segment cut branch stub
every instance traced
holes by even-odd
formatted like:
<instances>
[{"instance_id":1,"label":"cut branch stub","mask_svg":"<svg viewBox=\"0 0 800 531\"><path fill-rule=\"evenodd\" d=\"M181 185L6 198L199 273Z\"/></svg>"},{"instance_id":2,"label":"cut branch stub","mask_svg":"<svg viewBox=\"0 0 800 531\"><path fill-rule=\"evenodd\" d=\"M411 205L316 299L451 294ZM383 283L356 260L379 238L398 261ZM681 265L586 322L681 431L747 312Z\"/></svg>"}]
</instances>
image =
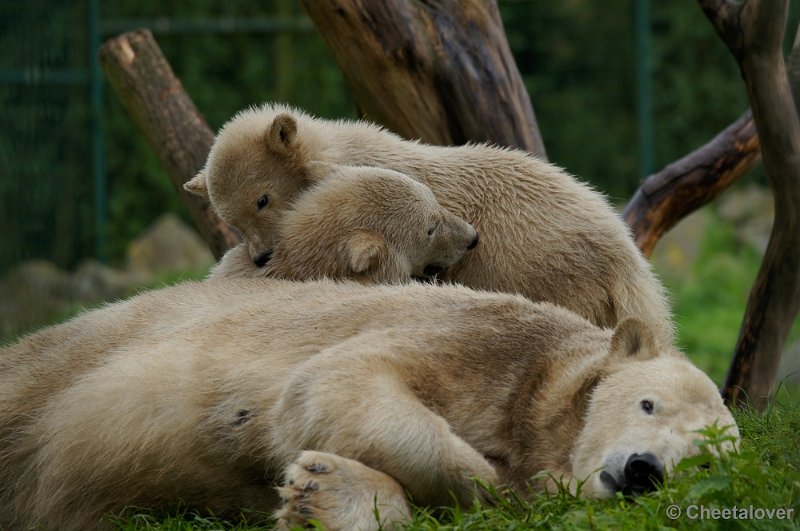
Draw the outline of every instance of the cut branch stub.
<instances>
[{"instance_id":1,"label":"cut branch stub","mask_svg":"<svg viewBox=\"0 0 800 531\"><path fill-rule=\"evenodd\" d=\"M144 29L123 34L105 42L99 52L99 59L105 73L121 102L143 134L169 176L174 187L215 257L219 258L226 250L239 242L239 237L213 211L208 203L185 191L182 186L203 167L214 139L214 135L175 76L149 30Z\"/></svg>"}]
</instances>

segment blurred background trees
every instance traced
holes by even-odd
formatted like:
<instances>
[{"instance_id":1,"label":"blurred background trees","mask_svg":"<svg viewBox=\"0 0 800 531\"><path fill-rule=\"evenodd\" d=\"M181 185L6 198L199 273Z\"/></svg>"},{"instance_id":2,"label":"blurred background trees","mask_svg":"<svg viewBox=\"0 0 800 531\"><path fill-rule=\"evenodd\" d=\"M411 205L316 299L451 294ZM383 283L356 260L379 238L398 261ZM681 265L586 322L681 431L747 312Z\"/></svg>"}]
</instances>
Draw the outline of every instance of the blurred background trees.
<instances>
[{"instance_id":1,"label":"blurred background trees","mask_svg":"<svg viewBox=\"0 0 800 531\"><path fill-rule=\"evenodd\" d=\"M5 53L0 60L0 143L3 244L0 253L0 274L21 259L43 257L69 269L86 256L98 256L97 233L104 235L106 258L112 262L122 259L127 243L165 210L185 214L145 141L131 132L132 124L106 85L103 89L102 111L106 191L97 198L92 179L92 123L90 93L89 0L68 3L34 0L0 5L1 39ZM617 203L627 200L641 177L638 167L635 3L629 0L549 2L545 0L499 1L511 47L533 102L550 159L611 195ZM220 2L205 0L174 2L124 0L99 2L101 38L147 24L188 92L214 130L241 107L269 100L285 101L324 117L356 117L355 104L331 56L296 0ZM651 8L649 69L652 74L653 171L702 144L747 108L736 65L694 3L654 2ZM108 211L105 227L95 227L97 201Z\"/></svg>"},{"instance_id":2,"label":"blurred background trees","mask_svg":"<svg viewBox=\"0 0 800 531\"><path fill-rule=\"evenodd\" d=\"M165 210L185 214L169 182L147 145L103 79L102 111L105 167L108 184L104 199L107 210L107 226L95 227L95 193L92 177L92 142L89 62L97 53L88 49L88 1L68 2L33 0L29 2L10 2L0 5L0 19L4 25L0 41L7 52L0 61L0 160L3 168L0 178L0 224L3 228L3 243L0 252L0 274L22 259L45 258L70 269L87 256L98 257L97 230L106 233L107 258L112 264L123 259L127 244ZM355 106L332 59L298 4L292 0L223 2L200 0L188 2L131 1L100 2L102 38L145 25L152 27L161 47L181 81L214 130L240 108L268 100L284 100L326 117L355 117Z\"/></svg>"}]
</instances>

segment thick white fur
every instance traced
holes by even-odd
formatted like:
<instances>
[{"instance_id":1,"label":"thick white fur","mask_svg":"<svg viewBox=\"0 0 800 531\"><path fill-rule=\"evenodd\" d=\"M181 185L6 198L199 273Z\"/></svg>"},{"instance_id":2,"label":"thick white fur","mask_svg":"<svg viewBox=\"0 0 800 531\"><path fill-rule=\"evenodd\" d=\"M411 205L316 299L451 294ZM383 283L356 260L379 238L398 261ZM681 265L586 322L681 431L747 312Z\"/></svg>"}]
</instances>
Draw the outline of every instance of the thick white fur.
<instances>
[{"instance_id":1,"label":"thick white fur","mask_svg":"<svg viewBox=\"0 0 800 531\"><path fill-rule=\"evenodd\" d=\"M481 236L481 245L442 277L474 288L521 294L535 301L548 301L569 308L600 326L613 326L626 317L637 317L651 325L662 344L671 345L674 329L663 290L647 263L633 243L628 228L600 194L555 166L521 151L474 144L457 147L439 147L406 140L367 122L331 121L315 118L295 108L269 104L240 112L221 129L204 168L185 188L208 197L221 217L244 233L252 257L274 248L278 241L277 222L292 200L316 181L307 169L313 161L381 167L399 171L429 186L443 207L473 225ZM256 213L252 205L263 195L270 197L270 206Z\"/></svg>"},{"instance_id":2,"label":"thick white fur","mask_svg":"<svg viewBox=\"0 0 800 531\"><path fill-rule=\"evenodd\" d=\"M428 187L398 172L370 167L354 167L316 163L311 169L319 177L320 183L297 198L277 223L279 238L269 262L263 268L255 265L244 243L227 252L211 273L211 278L242 276L305 280L318 278L347 279L370 283L392 283L433 276L426 268L432 266L445 269L457 263L477 241L477 233L471 225L441 207Z\"/></svg>"},{"instance_id":3,"label":"thick white fur","mask_svg":"<svg viewBox=\"0 0 800 531\"><path fill-rule=\"evenodd\" d=\"M190 283L151 292L88 313L0 349L0 525L8 529L91 529L104 527L103 515L128 506L154 506L177 501L227 517L244 508L270 512L280 505L273 487L285 469L283 525L319 518L334 528L375 528L374 502L388 523L409 515L403 489L419 504L441 504L468 503L478 494L472 478L522 489L536 472L547 470L569 482L594 475L603 466L618 475L616 453L632 451L653 451L666 466L695 450L689 429L716 421L734 424L711 381L678 353L658 350L650 332L641 322L626 319L615 331L600 329L568 310L510 295L481 292L454 286L399 285L370 287L354 283L304 282L256 279L222 279L214 282ZM657 400L656 414L644 416L638 406L643 397ZM599 482L590 494L608 495Z\"/></svg>"}]
</instances>

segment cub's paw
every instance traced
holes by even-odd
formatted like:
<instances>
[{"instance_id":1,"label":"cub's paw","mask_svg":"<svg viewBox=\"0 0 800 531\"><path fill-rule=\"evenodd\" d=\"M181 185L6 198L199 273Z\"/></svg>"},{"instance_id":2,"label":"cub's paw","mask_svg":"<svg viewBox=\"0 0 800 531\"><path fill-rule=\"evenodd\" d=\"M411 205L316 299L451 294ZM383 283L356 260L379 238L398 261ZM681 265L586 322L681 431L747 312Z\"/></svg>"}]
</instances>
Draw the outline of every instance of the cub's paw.
<instances>
[{"instance_id":1,"label":"cub's paw","mask_svg":"<svg viewBox=\"0 0 800 531\"><path fill-rule=\"evenodd\" d=\"M378 529L382 523L383 529L391 529L394 523L410 519L411 513L403 488L392 478L359 462L328 453L305 451L285 469L283 486L277 489L285 503L276 514L279 528L287 529L297 525L304 526L315 520L330 530L367 530Z\"/></svg>"}]
</instances>

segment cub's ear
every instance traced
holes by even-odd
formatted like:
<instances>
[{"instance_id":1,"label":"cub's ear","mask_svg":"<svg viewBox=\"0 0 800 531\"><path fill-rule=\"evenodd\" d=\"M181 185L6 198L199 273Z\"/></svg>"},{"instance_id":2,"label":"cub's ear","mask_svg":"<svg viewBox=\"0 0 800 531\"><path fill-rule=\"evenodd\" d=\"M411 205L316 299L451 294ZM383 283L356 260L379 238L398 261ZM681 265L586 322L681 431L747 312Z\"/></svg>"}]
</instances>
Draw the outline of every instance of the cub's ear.
<instances>
[{"instance_id":1,"label":"cub's ear","mask_svg":"<svg viewBox=\"0 0 800 531\"><path fill-rule=\"evenodd\" d=\"M271 125L267 135L267 143L270 148L280 153L289 154L292 152L297 134L297 123L294 117L286 112L275 117Z\"/></svg>"},{"instance_id":2,"label":"cub's ear","mask_svg":"<svg viewBox=\"0 0 800 531\"><path fill-rule=\"evenodd\" d=\"M312 161L307 164L305 174L309 181L316 183L321 182L339 171L340 166L336 164L322 161Z\"/></svg>"},{"instance_id":3,"label":"cub's ear","mask_svg":"<svg viewBox=\"0 0 800 531\"><path fill-rule=\"evenodd\" d=\"M346 250L349 260L351 271L355 273L364 273L373 268L377 267L385 258L388 253L388 246L385 240L381 235L374 231L362 229L358 229L351 234L346 241Z\"/></svg>"},{"instance_id":4,"label":"cub's ear","mask_svg":"<svg viewBox=\"0 0 800 531\"><path fill-rule=\"evenodd\" d=\"M655 357L659 354L653 332L645 323L638 319L634 318L626 318L618 324L615 330L611 341L610 356L617 361L635 360L644 361Z\"/></svg>"},{"instance_id":5,"label":"cub's ear","mask_svg":"<svg viewBox=\"0 0 800 531\"><path fill-rule=\"evenodd\" d=\"M208 199L209 195L207 186L207 182L205 170L201 170L197 175L185 183L184 184L184 189L193 194Z\"/></svg>"}]
</instances>

